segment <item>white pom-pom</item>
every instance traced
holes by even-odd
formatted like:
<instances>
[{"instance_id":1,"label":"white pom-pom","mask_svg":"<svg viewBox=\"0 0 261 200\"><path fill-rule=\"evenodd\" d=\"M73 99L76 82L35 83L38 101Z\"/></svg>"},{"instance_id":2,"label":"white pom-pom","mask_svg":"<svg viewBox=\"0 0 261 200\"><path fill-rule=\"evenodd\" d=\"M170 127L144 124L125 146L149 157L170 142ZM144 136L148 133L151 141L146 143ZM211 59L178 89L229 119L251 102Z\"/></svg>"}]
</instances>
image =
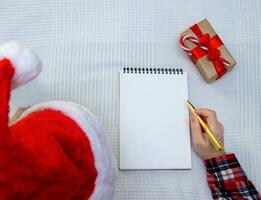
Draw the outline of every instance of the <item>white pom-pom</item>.
<instances>
[{"instance_id":1,"label":"white pom-pom","mask_svg":"<svg viewBox=\"0 0 261 200\"><path fill-rule=\"evenodd\" d=\"M15 69L15 74L12 81L12 88L16 88L20 86L25 84L36 77L41 71L41 62L37 55L33 53L30 49L19 45L17 42L11 41L0 46L0 60L4 59L8 59L12 64Z\"/></svg>"}]
</instances>

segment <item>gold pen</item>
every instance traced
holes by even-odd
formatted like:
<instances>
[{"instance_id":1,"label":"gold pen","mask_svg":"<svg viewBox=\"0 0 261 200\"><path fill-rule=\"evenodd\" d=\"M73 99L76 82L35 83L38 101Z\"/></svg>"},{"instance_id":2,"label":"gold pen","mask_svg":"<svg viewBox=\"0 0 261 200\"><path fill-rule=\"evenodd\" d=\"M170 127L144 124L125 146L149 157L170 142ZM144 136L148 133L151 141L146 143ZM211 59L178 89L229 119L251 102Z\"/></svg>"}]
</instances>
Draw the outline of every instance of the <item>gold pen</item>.
<instances>
[{"instance_id":1,"label":"gold pen","mask_svg":"<svg viewBox=\"0 0 261 200\"><path fill-rule=\"evenodd\" d=\"M194 115L197 119L204 130L205 130L206 134L210 141L217 151L219 151L223 149L222 145L215 135L212 132L208 126L202 119L195 111L195 108L189 100L187 100L187 104L190 110Z\"/></svg>"}]
</instances>

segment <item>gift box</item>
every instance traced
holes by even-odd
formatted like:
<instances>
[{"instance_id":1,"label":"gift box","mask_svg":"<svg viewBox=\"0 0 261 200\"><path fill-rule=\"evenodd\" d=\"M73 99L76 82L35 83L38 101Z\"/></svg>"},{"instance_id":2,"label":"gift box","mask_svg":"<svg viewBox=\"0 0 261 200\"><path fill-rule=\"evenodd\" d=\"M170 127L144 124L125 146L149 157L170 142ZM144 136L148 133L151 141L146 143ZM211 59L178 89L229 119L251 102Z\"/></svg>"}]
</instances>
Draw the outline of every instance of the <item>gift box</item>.
<instances>
[{"instance_id":1,"label":"gift box","mask_svg":"<svg viewBox=\"0 0 261 200\"><path fill-rule=\"evenodd\" d=\"M197 24L195 24L181 34L180 41L180 45L183 50L187 53L192 61L196 66L199 71L207 83L209 83L220 78L229 71L235 66L236 62L224 45L223 43L210 24L206 18Z\"/></svg>"}]
</instances>

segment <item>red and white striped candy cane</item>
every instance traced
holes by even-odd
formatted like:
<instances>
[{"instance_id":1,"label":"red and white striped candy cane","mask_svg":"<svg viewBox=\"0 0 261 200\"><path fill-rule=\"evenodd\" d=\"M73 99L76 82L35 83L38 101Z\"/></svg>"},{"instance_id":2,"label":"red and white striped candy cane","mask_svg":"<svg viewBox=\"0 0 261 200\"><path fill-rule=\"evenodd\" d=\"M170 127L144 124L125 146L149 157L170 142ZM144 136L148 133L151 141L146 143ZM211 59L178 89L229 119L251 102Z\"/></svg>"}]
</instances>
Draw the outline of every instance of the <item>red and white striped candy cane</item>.
<instances>
[{"instance_id":1,"label":"red and white striped candy cane","mask_svg":"<svg viewBox=\"0 0 261 200\"><path fill-rule=\"evenodd\" d=\"M198 39L193 36L189 35L185 35L180 37L180 46L187 54L191 56L192 55L191 51L192 50L187 47L186 48L185 41L188 40L193 43L200 47L202 49L206 51L208 51L208 47L200 44L200 43L199 39ZM230 63L225 59L221 56L220 55L218 59L226 66L229 67L230 65Z\"/></svg>"}]
</instances>

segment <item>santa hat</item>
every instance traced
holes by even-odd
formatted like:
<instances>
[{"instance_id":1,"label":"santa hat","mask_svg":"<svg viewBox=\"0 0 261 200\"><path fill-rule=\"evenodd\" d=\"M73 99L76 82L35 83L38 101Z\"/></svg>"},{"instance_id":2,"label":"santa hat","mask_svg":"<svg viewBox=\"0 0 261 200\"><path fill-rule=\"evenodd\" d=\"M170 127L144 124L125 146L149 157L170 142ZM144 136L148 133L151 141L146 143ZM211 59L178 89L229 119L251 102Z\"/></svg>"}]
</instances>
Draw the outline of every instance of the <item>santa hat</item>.
<instances>
[{"instance_id":1,"label":"santa hat","mask_svg":"<svg viewBox=\"0 0 261 200\"><path fill-rule=\"evenodd\" d=\"M18 87L28 82L39 74L41 70L41 63L37 56L28 49L20 46L14 42L10 42L0 46L0 200L25 200L29 199L36 200L108 200L112 199L115 179L115 164L111 149L106 140L104 131L95 117L84 108L78 105L72 103L56 101L38 104L29 108L23 113L15 124L10 127L8 125L9 102L11 89Z\"/></svg>"}]
</instances>

